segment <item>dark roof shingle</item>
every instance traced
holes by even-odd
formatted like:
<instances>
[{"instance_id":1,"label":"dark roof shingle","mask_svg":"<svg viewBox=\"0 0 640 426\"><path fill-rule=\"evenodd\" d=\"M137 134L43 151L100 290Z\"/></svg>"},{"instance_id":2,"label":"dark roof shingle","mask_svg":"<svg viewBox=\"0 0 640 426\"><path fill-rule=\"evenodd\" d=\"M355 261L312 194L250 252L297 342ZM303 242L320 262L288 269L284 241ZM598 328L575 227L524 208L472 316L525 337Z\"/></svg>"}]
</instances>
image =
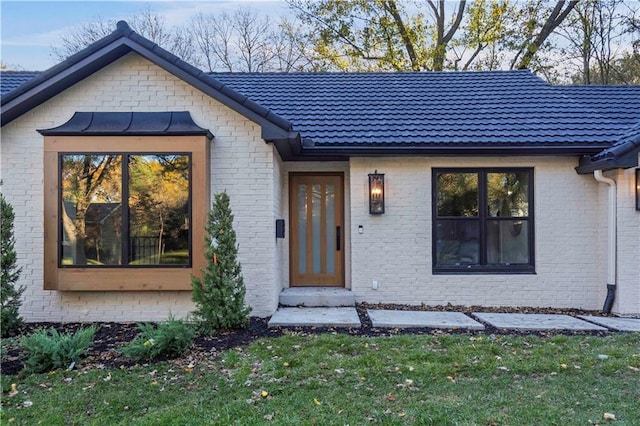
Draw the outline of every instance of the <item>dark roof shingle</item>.
<instances>
[{"instance_id":1,"label":"dark roof shingle","mask_svg":"<svg viewBox=\"0 0 640 426\"><path fill-rule=\"evenodd\" d=\"M213 73L215 78L290 121L307 141L311 140L315 146L351 146L467 144L566 144L602 146L611 144L635 122L640 120L640 109L632 107L640 103L640 87L626 89L630 104L618 105L618 90L601 89L599 94L550 85L526 70L521 71L397 73L327 73L271 74Z\"/></svg>"},{"instance_id":2,"label":"dark roof shingle","mask_svg":"<svg viewBox=\"0 0 640 426\"><path fill-rule=\"evenodd\" d=\"M0 95L4 95L14 90L24 83L29 81L36 77L41 72L27 71L2 71L0 74Z\"/></svg>"}]
</instances>

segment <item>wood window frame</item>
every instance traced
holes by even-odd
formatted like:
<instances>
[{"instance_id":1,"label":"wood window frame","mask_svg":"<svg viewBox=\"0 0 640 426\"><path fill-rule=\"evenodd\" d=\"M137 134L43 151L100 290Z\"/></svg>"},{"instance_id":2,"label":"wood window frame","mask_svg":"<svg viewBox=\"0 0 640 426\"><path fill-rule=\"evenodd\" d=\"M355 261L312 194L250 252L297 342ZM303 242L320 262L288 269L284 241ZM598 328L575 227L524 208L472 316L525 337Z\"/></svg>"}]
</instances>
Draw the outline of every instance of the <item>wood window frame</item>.
<instances>
[{"instance_id":1,"label":"wood window frame","mask_svg":"<svg viewBox=\"0 0 640 426\"><path fill-rule=\"evenodd\" d=\"M209 141L206 136L175 136L44 136L44 289L64 291L131 291L160 290L191 291L191 275L199 276L202 269L206 266L204 241L207 216L210 203L209 188ZM59 230L60 216L59 201L61 196L59 155L64 154L79 154L88 153L158 154L187 153L191 156L191 265L183 267L146 267L142 268L122 267L79 267L59 266L60 251Z\"/></svg>"},{"instance_id":2,"label":"wood window frame","mask_svg":"<svg viewBox=\"0 0 640 426\"><path fill-rule=\"evenodd\" d=\"M534 169L530 167L477 167L473 168L432 168L432 271L434 275L441 274L535 274L535 245L534 194ZM478 177L478 218L470 218L478 221L480 234L479 249L480 264L443 265L439 266L437 262L437 229L439 217L438 212L438 197L437 176L441 173L476 173ZM495 218L488 217L487 208L487 177L488 173L528 173L528 215L526 219L528 226L528 240L529 260L528 264L494 265L486 263L487 255L487 223ZM447 217L442 217L441 220L447 220Z\"/></svg>"}]
</instances>

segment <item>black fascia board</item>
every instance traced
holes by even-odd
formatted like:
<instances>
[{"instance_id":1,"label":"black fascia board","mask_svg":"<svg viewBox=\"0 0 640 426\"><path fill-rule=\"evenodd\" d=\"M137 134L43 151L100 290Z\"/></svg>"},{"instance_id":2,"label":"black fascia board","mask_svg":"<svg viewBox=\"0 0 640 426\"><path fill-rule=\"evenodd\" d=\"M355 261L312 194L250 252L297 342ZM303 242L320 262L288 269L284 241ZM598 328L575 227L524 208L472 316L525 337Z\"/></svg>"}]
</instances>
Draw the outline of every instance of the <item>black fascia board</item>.
<instances>
[{"instance_id":1,"label":"black fascia board","mask_svg":"<svg viewBox=\"0 0 640 426\"><path fill-rule=\"evenodd\" d=\"M616 159L611 158L598 160L598 161L583 160L584 157L580 159L580 165L574 169L579 174L588 174L598 170L606 171L619 168L624 169L638 166L637 154L634 156L628 156L624 158Z\"/></svg>"},{"instance_id":2,"label":"black fascia board","mask_svg":"<svg viewBox=\"0 0 640 426\"><path fill-rule=\"evenodd\" d=\"M404 156L417 155L458 156L462 155L477 156L522 156L529 155L533 156L554 155L572 156L593 155L598 153L607 148L607 145L561 145L555 146L533 145L529 146L515 145L504 146L488 145L461 145L457 146L449 144L438 146L421 146L417 145L399 146L381 146L377 147L367 146L322 147L316 146L311 147L305 144L301 153L304 157L327 156L333 157L368 156L388 156L393 155Z\"/></svg>"},{"instance_id":3,"label":"black fascia board","mask_svg":"<svg viewBox=\"0 0 640 426\"><path fill-rule=\"evenodd\" d=\"M59 72L50 73L55 67L28 82L23 86L9 93L10 97L3 97L1 124L3 126L11 122L25 113L64 91L73 85L120 58L131 51L125 46L117 46L111 49L107 47L99 50L87 56L74 64L69 65Z\"/></svg>"},{"instance_id":4,"label":"black fascia board","mask_svg":"<svg viewBox=\"0 0 640 426\"><path fill-rule=\"evenodd\" d=\"M576 169L577 174L584 174L591 173L596 170L602 170L604 171L619 168L625 169L638 166L638 156L640 153L640 134L621 139L621 142L608 148L594 156L585 156L581 157L579 165Z\"/></svg>"}]
</instances>

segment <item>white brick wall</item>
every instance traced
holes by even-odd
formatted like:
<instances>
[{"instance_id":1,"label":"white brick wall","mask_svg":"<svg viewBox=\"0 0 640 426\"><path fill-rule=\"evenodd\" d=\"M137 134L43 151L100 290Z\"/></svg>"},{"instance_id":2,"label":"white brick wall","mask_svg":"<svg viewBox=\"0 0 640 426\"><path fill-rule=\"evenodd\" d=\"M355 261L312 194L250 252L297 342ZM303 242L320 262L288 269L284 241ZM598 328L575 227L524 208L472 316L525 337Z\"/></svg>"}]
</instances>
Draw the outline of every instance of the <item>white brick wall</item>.
<instances>
[{"instance_id":1,"label":"white brick wall","mask_svg":"<svg viewBox=\"0 0 640 426\"><path fill-rule=\"evenodd\" d=\"M614 304L613 311L622 315L640 315L640 212L635 210L635 168L624 170L619 170L614 176L617 183L617 248L618 252L617 263L617 292Z\"/></svg>"},{"instance_id":2,"label":"white brick wall","mask_svg":"<svg viewBox=\"0 0 640 426\"><path fill-rule=\"evenodd\" d=\"M601 234L606 224L606 206L606 188L600 188L592 176L578 176L574 169L577 163L576 158L504 158L482 159L460 158L352 158L350 163L351 185L351 220L352 288L358 301L432 305L445 304L496 306L543 306L601 309L606 289L606 254L600 253L598 248L603 248ZM432 167L534 167L536 275L432 275L431 171ZM368 175L376 169L385 175L385 194L386 214L377 216L368 214ZM378 280L379 290L371 289L372 280ZM364 226L364 234L357 234L358 225Z\"/></svg>"},{"instance_id":3,"label":"white brick wall","mask_svg":"<svg viewBox=\"0 0 640 426\"><path fill-rule=\"evenodd\" d=\"M269 316L277 305L275 266L274 209L274 149L261 139L259 126L137 55L130 54L101 70L2 128L1 165L2 191L16 211L15 229L18 260L23 269L19 284L27 286L21 313L27 321L137 321L166 319L169 313L179 317L185 315L193 309L190 292L60 292L43 290L43 137L34 130L54 127L64 123L77 111L190 111L195 121L215 135L211 153L211 172L212 192L226 190L230 195L240 249L239 254L247 288L247 302L254 307L252 315Z\"/></svg>"}]
</instances>

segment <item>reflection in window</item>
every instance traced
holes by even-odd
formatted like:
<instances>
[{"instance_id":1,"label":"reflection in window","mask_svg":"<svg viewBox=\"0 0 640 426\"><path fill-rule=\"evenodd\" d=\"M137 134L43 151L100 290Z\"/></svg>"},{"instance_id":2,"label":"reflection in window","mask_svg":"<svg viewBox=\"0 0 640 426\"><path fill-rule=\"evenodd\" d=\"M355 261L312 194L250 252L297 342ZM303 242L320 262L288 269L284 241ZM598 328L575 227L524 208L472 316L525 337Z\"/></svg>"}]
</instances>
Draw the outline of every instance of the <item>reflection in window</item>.
<instances>
[{"instance_id":1,"label":"reflection in window","mask_svg":"<svg viewBox=\"0 0 640 426\"><path fill-rule=\"evenodd\" d=\"M454 170L434 171L434 271L520 271L533 272L532 221L530 215L530 206L532 202L531 179L532 169L522 169L498 171L481 169L471 170Z\"/></svg>"},{"instance_id":2,"label":"reflection in window","mask_svg":"<svg viewBox=\"0 0 640 426\"><path fill-rule=\"evenodd\" d=\"M156 265L190 265L190 157L186 155L149 155L61 155L62 212L61 266Z\"/></svg>"}]
</instances>

